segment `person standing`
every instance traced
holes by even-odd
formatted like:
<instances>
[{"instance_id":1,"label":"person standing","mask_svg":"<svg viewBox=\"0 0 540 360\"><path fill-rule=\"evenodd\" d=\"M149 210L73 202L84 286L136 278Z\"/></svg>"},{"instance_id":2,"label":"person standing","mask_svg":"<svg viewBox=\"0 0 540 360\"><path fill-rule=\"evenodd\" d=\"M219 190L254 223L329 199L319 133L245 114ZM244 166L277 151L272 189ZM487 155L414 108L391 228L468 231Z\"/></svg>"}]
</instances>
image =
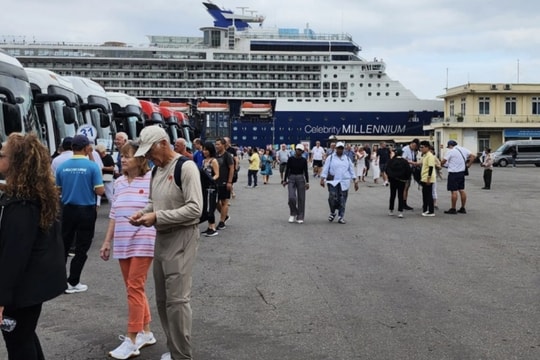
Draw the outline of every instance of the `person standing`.
<instances>
[{"instance_id":1,"label":"person standing","mask_svg":"<svg viewBox=\"0 0 540 360\"><path fill-rule=\"evenodd\" d=\"M484 169L483 176L484 183L484 187L481 189L488 190L489 190L491 186L492 179L493 165L493 157L491 153L491 149L486 147L485 152L484 159L481 165Z\"/></svg>"},{"instance_id":2,"label":"person standing","mask_svg":"<svg viewBox=\"0 0 540 360\"><path fill-rule=\"evenodd\" d=\"M390 151L388 147L387 146L386 142L382 141L384 142L380 142L380 146L378 150L377 151L378 162L380 173L380 174L383 178L383 185L385 186L389 186L388 179L386 172L386 167L387 163L390 158Z\"/></svg>"},{"instance_id":3,"label":"person standing","mask_svg":"<svg viewBox=\"0 0 540 360\"><path fill-rule=\"evenodd\" d=\"M328 219L331 223L335 219L337 211L338 223L343 224L347 224L344 217L350 182L354 180L354 187L356 192L359 188L358 181L355 177L354 166L348 157L343 154L344 146L344 142L337 142L334 153L332 153L326 160L321 175L320 185L323 187L328 186L329 197L328 199L330 210L330 214Z\"/></svg>"},{"instance_id":4,"label":"person standing","mask_svg":"<svg viewBox=\"0 0 540 360\"><path fill-rule=\"evenodd\" d=\"M138 147L133 141L129 142L120 149L122 166L124 174L115 181L115 191L114 198L111 198L111 207L109 215L109 225L102 245L100 249L100 257L105 261L109 260L111 253L111 241L113 245L113 258L118 259L127 293L128 315L127 332L125 336L120 336L123 341L118 347L109 352L109 356L118 359L125 359L139 354L142 347L157 343L150 329L151 317L149 304L145 289L148 271L153 260L155 236L155 227L140 229L132 226L127 218L135 211L142 209L148 203L151 174L146 158L133 156Z\"/></svg>"},{"instance_id":5,"label":"person standing","mask_svg":"<svg viewBox=\"0 0 540 360\"><path fill-rule=\"evenodd\" d=\"M202 170L206 172L217 184L219 179L220 169L219 163L216 159L216 149L213 143L209 142L206 142L203 147L204 160ZM208 188L206 194L208 201L208 228L202 232L207 237L217 236L218 232L216 228L216 220L215 215L218 199L218 188Z\"/></svg>"},{"instance_id":6,"label":"person standing","mask_svg":"<svg viewBox=\"0 0 540 360\"><path fill-rule=\"evenodd\" d=\"M177 138L174 144L174 151L185 157L190 158L188 159L193 160L193 154L190 153L187 149L186 140L183 138Z\"/></svg>"},{"instance_id":7,"label":"person standing","mask_svg":"<svg viewBox=\"0 0 540 360\"><path fill-rule=\"evenodd\" d=\"M108 154L105 145L99 143L96 147L96 151L100 157L103 164L102 170L102 174L104 185L105 191L105 195L108 201L112 203L113 196L114 184L113 179L114 181L114 170L115 164L114 160L110 154Z\"/></svg>"},{"instance_id":8,"label":"person standing","mask_svg":"<svg viewBox=\"0 0 540 360\"><path fill-rule=\"evenodd\" d=\"M115 163L117 171L114 172L114 177L115 179L119 177L123 174L122 170L121 161L121 156L120 151L123 146L127 143L128 139L128 135L124 132L118 132L115 136L114 143L118 151L117 158Z\"/></svg>"},{"instance_id":9,"label":"person standing","mask_svg":"<svg viewBox=\"0 0 540 360\"><path fill-rule=\"evenodd\" d=\"M67 160L72 158L73 154L72 148L72 143L73 137L68 136L63 139L61 146L61 150L60 154L53 159L51 164L53 175L57 174L56 173L56 170L60 164Z\"/></svg>"},{"instance_id":10,"label":"person standing","mask_svg":"<svg viewBox=\"0 0 540 360\"><path fill-rule=\"evenodd\" d=\"M81 274L93 239L97 214L97 196L104 195L104 187L102 178L101 169L95 162L86 158L93 150L87 137L83 135L76 135L73 139L72 143L73 157L59 165L56 174L56 184L61 189L62 211L62 235L64 244L66 263L71 244L75 244L74 256L71 260L66 293L75 293L87 291L88 286L80 283Z\"/></svg>"},{"instance_id":11,"label":"person standing","mask_svg":"<svg viewBox=\"0 0 540 360\"><path fill-rule=\"evenodd\" d=\"M270 149L266 149L265 148L264 153L261 157L261 160L263 164L263 166L260 173L262 175L263 183L264 184L268 184L269 182L270 176L273 175L272 166L273 161L272 152Z\"/></svg>"},{"instance_id":12,"label":"person standing","mask_svg":"<svg viewBox=\"0 0 540 360\"><path fill-rule=\"evenodd\" d=\"M290 211L289 223L293 223L295 221L300 224L304 223L305 211L306 190L309 189L309 177L307 161L302 155L304 151L304 147L301 143L295 146L295 157L289 157L287 161L286 170L282 184L284 186L288 186L288 203Z\"/></svg>"},{"instance_id":13,"label":"person standing","mask_svg":"<svg viewBox=\"0 0 540 360\"><path fill-rule=\"evenodd\" d=\"M436 180L436 170L435 155L431 152L429 141L420 141L420 151L422 155L421 164L422 162L421 173L421 181L422 191L423 209L422 216L432 217L435 216L434 210L433 185Z\"/></svg>"},{"instance_id":14,"label":"person standing","mask_svg":"<svg viewBox=\"0 0 540 360\"><path fill-rule=\"evenodd\" d=\"M0 323L8 317L18 322L12 332L2 331L9 360L45 360L36 329L44 302L54 298L63 293L66 288L66 278L63 246L59 221L59 198L50 164L51 160L48 149L41 143L35 134L11 133L0 152L0 172L4 177L5 183L1 185L0 205L2 209L0 216Z\"/></svg>"},{"instance_id":15,"label":"person standing","mask_svg":"<svg viewBox=\"0 0 540 360\"><path fill-rule=\"evenodd\" d=\"M248 150L248 154L249 158L248 160L249 164L248 171L248 183L247 188L253 188L257 187L257 174L260 168L260 158L257 147L253 147Z\"/></svg>"},{"instance_id":16,"label":"person standing","mask_svg":"<svg viewBox=\"0 0 540 360\"><path fill-rule=\"evenodd\" d=\"M193 142L195 150L193 154L193 161L195 161L198 167L202 169L204 157L203 150L203 146L202 142L199 137L193 140Z\"/></svg>"},{"instance_id":17,"label":"person standing","mask_svg":"<svg viewBox=\"0 0 540 360\"><path fill-rule=\"evenodd\" d=\"M279 165L279 170L282 184L283 182L285 173L288 160L291 156L290 152L286 149L286 144L281 144L280 150L278 151L277 151L276 155L277 161ZM302 147L302 152L303 150L303 145Z\"/></svg>"},{"instance_id":18,"label":"person standing","mask_svg":"<svg viewBox=\"0 0 540 360\"><path fill-rule=\"evenodd\" d=\"M359 181L364 182L366 164L365 157L366 159L366 154L365 150L363 146L359 146L356 151L355 156L356 164L355 169L356 167L356 175Z\"/></svg>"},{"instance_id":19,"label":"person standing","mask_svg":"<svg viewBox=\"0 0 540 360\"><path fill-rule=\"evenodd\" d=\"M411 172L411 168L407 160L402 157L403 150L398 147L395 151L395 156L388 161L387 166L387 172L390 185L389 214L390 216L394 216L394 207L396 195L398 199L398 217L403 219L403 211L405 208L405 203L403 195L406 182L410 180Z\"/></svg>"},{"instance_id":20,"label":"person standing","mask_svg":"<svg viewBox=\"0 0 540 360\"><path fill-rule=\"evenodd\" d=\"M226 140L219 138L215 140L216 156L219 166L219 176L217 182L218 200L217 209L220 214L220 221L217 227L218 230L222 230L226 228L226 223L230 218L228 214L229 208L229 201L231 197L231 193L233 186L233 179L235 167L235 163L232 154L226 151Z\"/></svg>"},{"instance_id":21,"label":"person standing","mask_svg":"<svg viewBox=\"0 0 540 360\"><path fill-rule=\"evenodd\" d=\"M407 145L403 149L403 158L409 162L411 169L411 176L418 166L414 165L417 163L417 154L419 147L419 139L415 138ZM413 210L412 206L409 206L407 202L409 189L411 184L411 177L409 177L405 184L403 192L404 210Z\"/></svg>"},{"instance_id":22,"label":"person standing","mask_svg":"<svg viewBox=\"0 0 540 360\"><path fill-rule=\"evenodd\" d=\"M149 201L145 208L136 212L131 216L130 223L137 226L156 227L153 270L157 308L160 319L167 341L169 352L162 355L161 360L176 359L192 359L191 329L192 325L192 312L190 304L193 266L195 262L200 235L198 226L203 207L202 191L199 170L193 161L185 161L182 165L181 188L174 182L174 172L180 155L172 151L166 131L158 126L146 126L140 133L140 144L134 156L139 157L143 156L153 161L157 168L151 180Z\"/></svg>"},{"instance_id":23,"label":"person standing","mask_svg":"<svg viewBox=\"0 0 540 360\"><path fill-rule=\"evenodd\" d=\"M320 142L321 141L316 141L315 145L312 149L310 155L310 161L312 164L314 177L319 177L323 167L323 160L325 155L325 151L323 147L321 147Z\"/></svg>"},{"instance_id":24,"label":"person standing","mask_svg":"<svg viewBox=\"0 0 540 360\"><path fill-rule=\"evenodd\" d=\"M448 169L447 190L451 192L451 208L444 213L449 214L454 214L461 213L466 214L466 207L467 195L465 191L465 169L469 167L474 162L475 157L468 149L458 146L457 142L453 140L449 140L446 147L449 149L441 162L442 167L446 165ZM456 210L457 198L459 192L461 202L461 206L459 210Z\"/></svg>"}]
</instances>

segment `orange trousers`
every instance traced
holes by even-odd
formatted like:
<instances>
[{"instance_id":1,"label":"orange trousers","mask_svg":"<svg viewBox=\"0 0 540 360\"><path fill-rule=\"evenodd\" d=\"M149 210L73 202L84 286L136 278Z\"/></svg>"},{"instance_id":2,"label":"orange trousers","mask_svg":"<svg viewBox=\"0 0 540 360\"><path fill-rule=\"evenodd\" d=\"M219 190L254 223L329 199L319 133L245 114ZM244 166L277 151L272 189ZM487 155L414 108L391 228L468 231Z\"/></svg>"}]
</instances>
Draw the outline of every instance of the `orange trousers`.
<instances>
[{"instance_id":1,"label":"orange trousers","mask_svg":"<svg viewBox=\"0 0 540 360\"><path fill-rule=\"evenodd\" d=\"M147 278L147 274L153 258L149 257L133 257L126 259L119 259L119 263L124 280L127 292L128 310L128 332L139 332L143 330L144 325L151 323L151 318L148 300L145 291L145 286Z\"/></svg>"}]
</instances>

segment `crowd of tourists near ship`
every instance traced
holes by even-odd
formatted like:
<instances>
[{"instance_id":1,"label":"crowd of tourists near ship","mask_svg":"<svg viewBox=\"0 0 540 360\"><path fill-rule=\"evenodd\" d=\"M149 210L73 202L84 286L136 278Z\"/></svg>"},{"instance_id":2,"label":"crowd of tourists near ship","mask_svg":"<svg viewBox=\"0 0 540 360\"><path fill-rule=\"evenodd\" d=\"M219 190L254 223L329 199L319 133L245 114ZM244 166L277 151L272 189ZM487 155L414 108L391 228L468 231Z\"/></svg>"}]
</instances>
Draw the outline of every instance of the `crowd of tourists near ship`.
<instances>
[{"instance_id":1,"label":"crowd of tourists near ship","mask_svg":"<svg viewBox=\"0 0 540 360\"><path fill-rule=\"evenodd\" d=\"M31 134L11 134L5 147L0 150L0 169L6 180L0 200L5 208L0 235L0 266L21 269L8 281L0 282L0 321L5 321L2 330L9 358L45 359L35 331L43 303L63 293L76 295L88 291L89 287L82 283L84 267L94 236L97 209L102 203L100 199L105 196L110 205L108 227L100 249L102 260L117 259L125 283L128 312L125 333L119 336L121 344L107 353L111 358L124 359L139 355L144 347L161 342L168 348L160 359L192 359L191 279L200 236L214 237L227 229L229 217L229 202L236 196L234 187L240 175L246 174L246 191L264 191L268 185L281 185L287 189L288 222L298 224L310 221L306 209L311 180L328 190L328 222L346 225L346 206L350 189L357 191L365 183L389 188L388 215L404 218L404 212L414 210L407 201L409 187L415 182L422 190L422 217L433 217L437 208L437 181L442 180L441 169L447 167L447 190L451 192L451 207L443 213L451 215L466 214L465 177L476 156L450 139L443 157L439 158L430 142L416 139L404 145L376 144L351 145L339 141L324 147L317 140L311 149L307 143L259 149L255 146L234 147L227 137L204 142L194 139L194 149L188 149L184 140L171 144L168 134L159 126L144 127L137 141L129 140L125 133L117 132L114 143L119 155L115 159L82 135L64 138L59 153L51 159L46 148ZM145 291L148 270L152 264L155 289L155 304L166 339L157 339L151 330L151 304ZM491 185L492 153L487 149L482 159L487 190ZM47 184L47 190L21 185L36 178ZM40 241L50 242L50 252L41 253ZM24 232L27 246L15 246ZM248 164L245 173L239 170L246 159ZM26 261L32 257L43 257L42 261ZM32 165L23 159L32 159L39 167ZM43 207L44 202L58 206ZM23 217L12 218L18 214L28 214ZM50 286L35 286L39 282Z\"/></svg>"}]
</instances>

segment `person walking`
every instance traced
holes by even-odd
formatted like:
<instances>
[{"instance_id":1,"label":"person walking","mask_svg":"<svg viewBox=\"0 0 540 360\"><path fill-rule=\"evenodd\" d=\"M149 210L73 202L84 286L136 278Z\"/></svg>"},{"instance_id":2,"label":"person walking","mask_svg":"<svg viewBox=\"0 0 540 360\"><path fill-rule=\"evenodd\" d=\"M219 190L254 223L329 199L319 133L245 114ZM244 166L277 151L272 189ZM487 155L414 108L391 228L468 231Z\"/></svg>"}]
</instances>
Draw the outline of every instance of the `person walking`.
<instances>
[{"instance_id":1,"label":"person walking","mask_svg":"<svg viewBox=\"0 0 540 360\"><path fill-rule=\"evenodd\" d=\"M80 282L81 274L87 259L87 254L93 240L97 215L97 196L104 195L104 187L102 178L101 169L95 162L86 158L93 150L87 137L83 135L76 135L72 141L73 157L59 165L56 174L56 184L61 190L62 212L62 234L64 245L66 262L72 244L75 244L74 256L71 260L66 293L70 294L87 291L88 286Z\"/></svg>"},{"instance_id":2,"label":"person walking","mask_svg":"<svg viewBox=\"0 0 540 360\"><path fill-rule=\"evenodd\" d=\"M117 348L109 352L109 356L118 359L126 359L140 354L140 349L145 346L155 344L156 340L150 329L151 317L149 304L145 289L148 271L152 262L154 253L155 231L154 227L142 228L135 227L130 224L128 218L132 213L145 207L148 201L150 186L151 173L146 159L142 157L133 157L139 145L132 141L129 141L120 149L123 175L115 181L115 193L111 201L108 228L102 245L100 249L100 256L104 261L108 261L111 255L111 243L112 243L113 257L119 260L120 267L127 293L128 311L127 334L119 336L122 342Z\"/></svg>"},{"instance_id":3,"label":"person walking","mask_svg":"<svg viewBox=\"0 0 540 360\"><path fill-rule=\"evenodd\" d=\"M347 224L344 217L350 182L354 180L354 187L356 192L359 187L359 183L355 176L354 166L348 157L343 154L344 146L344 142L338 142L335 148L335 152L326 159L321 175L320 185L323 187L328 186L329 199L328 197L330 212L328 219L331 223L335 219L337 211L338 223L343 224Z\"/></svg>"},{"instance_id":4,"label":"person walking","mask_svg":"<svg viewBox=\"0 0 540 360\"><path fill-rule=\"evenodd\" d=\"M403 210L405 209L404 192L405 185L411 176L411 168L408 161L402 157L404 151L400 148L395 149L395 155L387 162L387 171L390 187L389 212L390 217L394 215L394 209L396 194L398 199L398 217L403 219Z\"/></svg>"},{"instance_id":5,"label":"person walking","mask_svg":"<svg viewBox=\"0 0 540 360\"><path fill-rule=\"evenodd\" d=\"M360 182L365 182L365 175L366 163L365 159L367 155L363 146L359 146L356 151L355 156L356 164L355 169L356 167L356 176Z\"/></svg>"},{"instance_id":6,"label":"person walking","mask_svg":"<svg viewBox=\"0 0 540 360\"><path fill-rule=\"evenodd\" d=\"M295 221L300 224L304 223L305 213L305 208L306 190L309 189L309 177L307 161L302 155L304 151L304 147L301 143L295 146L295 156L287 159L286 171L282 183L283 187L288 186L288 203L290 212L289 223L293 223Z\"/></svg>"},{"instance_id":7,"label":"person walking","mask_svg":"<svg viewBox=\"0 0 540 360\"><path fill-rule=\"evenodd\" d=\"M220 175L220 167L218 162L216 159L216 149L213 143L209 142L205 142L202 150L204 157L202 169L217 182ZM218 232L216 226L216 220L215 215L218 199L218 188L209 188L207 193L208 199L208 228L202 232L207 237L217 236Z\"/></svg>"},{"instance_id":8,"label":"person walking","mask_svg":"<svg viewBox=\"0 0 540 360\"><path fill-rule=\"evenodd\" d=\"M132 225L149 227L153 225L156 229L153 272L154 278L157 309L167 341L168 352L162 355L161 360L192 359L192 312L190 304L193 266L195 262L200 234L198 226L203 207L203 201L199 170L193 161L185 161L182 165L181 188L178 187L173 179L177 161L181 156L172 150L167 133L160 126L146 126L140 133L140 144L134 156L139 157L143 156L153 161L157 168L151 180L149 201L145 208L132 214L130 221Z\"/></svg>"},{"instance_id":9,"label":"person walking","mask_svg":"<svg viewBox=\"0 0 540 360\"><path fill-rule=\"evenodd\" d=\"M248 171L248 183L247 188L253 188L257 187L257 174L260 168L260 158L257 147L253 147L248 150L248 154L249 158L248 160L249 164Z\"/></svg>"},{"instance_id":10,"label":"person walking","mask_svg":"<svg viewBox=\"0 0 540 360\"><path fill-rule=\"evenodd\" d=\"M229 203L233 186L233 178L235 170L235 162L231 152L226 151L227 141L221 137L215 140L216 158L219 165L219 170L217 184L218 200L217 209L220 214L220 220L217 227L218 230L222 230L226 228L226 222L230 219L229 212Z\"/></svg>"},{"instance_id":11,"label":"person walking","mask_svg":"<svg viewBox=\"0 0 540 360\"><path fill-rule=\"evenodd\" d=\"M492 177L493 167L493 156L490 148L486 148L485 150L485 154L484 159L481 165L484 169L483 176L484 183L484 187L481 189L488 190L491 188Z\"/></svg>"},{"instance_id":12,"label":"person walking","mask_svg":"<svg viewBox=\"0 0 540 360\"><path fill-rule=\"evenodd\" d=\"M436 181L436 168L435 157L431 150L429 141L420 141L420 151L422 155L421 161L422 165L421 170L421 175L422 197L423 203L422 210L423 208L422 216L431 217L435 216L434 209L433 189L433 185Z\"/></svg>"},{"instance_id":13,"label":"person walking","mask_svg":"<svg viewBox=\"0 0 540 360\"><path fill-rule=\"evenodd\" d=\"M120 151L122 147L126 144L128 140L128 136L127 133L123 132L118 132L115 136L114 141L115 147L116 147L118 151L117 158L115 164L115 168L114 177L115 179L119 177L123 174L122 170L121 159L121 155Z\"/></svg>"},{"instance_id":14,"label":"person walking","mask_svg":"<svg viewBox=\"0 0 540 360\"><path fill-rule=\"evenodd\" d=\"M264 184L268 184L271 175L273 175L272 167L273 159L270 149L265 149L264 153L261 158L262 163L264 164L262 169L261 170L260 174L262 175L263 183Z\"/></svg>"},{"instance_id":15,"label":"person walking","mask_svg":"<svg viewBox=\"0 0 540 360\"><path fill-rule=\"evenodd\" d=\"M323 147L320 145L320 141L316 141L315 145L312 149L310 153L310 162L312 163L313 171L313 176L316 177L320 177L320 174L322 170L323 164L323 160L325 155L325 151Z\"/></svg>"},{"instance_id":16,"label":"person walking","mask_svg":"<svg viewBox=\"0 0 540 360\"><path fill-rule=\"evenodd\" d=\"M442 167L446 165L448 169L447 190L451 192L451 208L444 213L448 214L454 214L461 213L466 214L466 207L467 195L465 191L465 170L474 162L475 156L468 149L458 146L457 142L453 140L449 140L446 147L449 149L441 162ZM458 193L460 194L461 206L459 210L456 210L457 200Z\"/></svg>"},{"instance_id":17,"label":"person walking","mask_svg":"<svg viewBox=\"0 0 540 360\"><path fill-rule=\"evenodd\" d=\"M59 211L59 196L55 184L50 164L51 160L48 149L42 144L35 134L11 133L0 152L0 172L4 177L5 183L1 185L0 205L2 210L0 214L0 323L6 319L14 319L17 323L12 331L2 331L9 360L44 360L45 358L36 329L44 302L52 299L63 293L66 288L66 277L63 245L60 234Z\"/></svg>"},{"instance_id":18,"label":"person walking","mask_svg":"<svg viewBox=\"0 0 540 360\"><path fill-rule=\"evenodd\" d=\"M279 169L281 181L283 183L285 173L288 160L291 156L290 151L286 149L286 144L281 144L280 150L276 152L276 158L279 165ZM303 145L302 148L303 150Z\"/></svg>"}]
</instances>

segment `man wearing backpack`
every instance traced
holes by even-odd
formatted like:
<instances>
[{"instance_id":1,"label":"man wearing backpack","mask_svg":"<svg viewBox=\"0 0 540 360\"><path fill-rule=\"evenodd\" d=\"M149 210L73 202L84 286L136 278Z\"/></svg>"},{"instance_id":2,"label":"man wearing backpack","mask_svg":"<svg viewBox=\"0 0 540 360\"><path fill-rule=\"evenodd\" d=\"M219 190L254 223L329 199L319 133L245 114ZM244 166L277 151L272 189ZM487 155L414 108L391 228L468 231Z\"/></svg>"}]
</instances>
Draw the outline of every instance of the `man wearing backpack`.
<instances>
[{"instance_id":1,"label":"man wearing backpack","mask_svg":"<svg viewBox=\"0 0 540 360\"><path fill-rule=\"evenodd\" d=\"M229 205L229 200L231 196L235 166L235 162L231 154L226 151L227 141L222 138L217 138L215 142L216 152L216 156L219 166L219 177L217 181L218 199L217 209L220 213L221 219L216 229L221 230L226 228L226 223L229 219L228 213Z\"/></svg>"},{"instance_id":2,"label":"man wearing backpack","mask_svg":"<svg viewBox=\"0 0 540 360\"><path fill-rule=\"evenodd\" d=\"M139 148L134 155L136 157L143 156L153 161L157 169L152 177L149 202L145 208L131 216L130 223L137 226L156 226L156 235L153 271L155 286L157 309L164 332L167 338L167 345L170 352L163 355L160 359L192 359L191 331L192 315L190 304L192 276L200 234L198 226L203 206L202 192L199 169L193 161L183 161L181 168L181 187L177 186L174 176L177 162L181 156L172 150L166 132L158 126L148 126L141 131Z\"/></svg>"}]
</instances>

